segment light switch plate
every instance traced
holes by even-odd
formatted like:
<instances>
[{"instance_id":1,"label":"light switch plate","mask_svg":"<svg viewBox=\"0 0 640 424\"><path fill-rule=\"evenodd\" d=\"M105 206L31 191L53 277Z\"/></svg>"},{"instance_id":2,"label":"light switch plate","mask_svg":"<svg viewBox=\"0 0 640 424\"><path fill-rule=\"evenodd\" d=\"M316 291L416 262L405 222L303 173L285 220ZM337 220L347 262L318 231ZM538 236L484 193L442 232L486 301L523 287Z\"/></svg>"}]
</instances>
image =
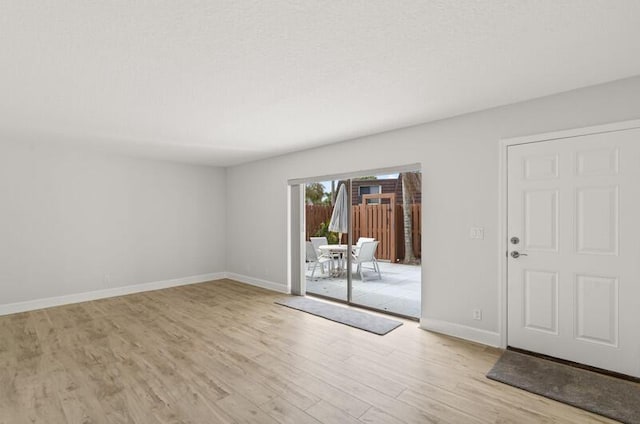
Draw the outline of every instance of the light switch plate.
<instances>
[{"instance_id":1,"label":"light switch plate","mask_svg":"<svg viewBox=\"0 0 640 424\"><path fill-rule=\"evenodd\" d=\"M471 227L470 232L470 236L468 236L472 239L476 239L483 240L484 238L484 228L482 227Z\"/></svg>"}]
</instances>

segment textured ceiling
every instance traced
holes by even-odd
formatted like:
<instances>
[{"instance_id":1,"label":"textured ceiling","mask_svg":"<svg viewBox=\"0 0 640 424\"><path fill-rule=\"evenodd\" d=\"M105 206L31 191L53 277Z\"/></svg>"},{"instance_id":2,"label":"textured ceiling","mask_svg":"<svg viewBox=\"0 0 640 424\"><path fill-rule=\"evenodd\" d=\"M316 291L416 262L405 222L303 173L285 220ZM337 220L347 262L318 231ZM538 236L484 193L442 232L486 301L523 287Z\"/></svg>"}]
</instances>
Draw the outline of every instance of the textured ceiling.
<instances>
[{"instance_id":1,"label":"textured ceiling","mask_svg":"<svg viewBox=\"0 0 640 424\"><path fill-rule=\"evenodd\" d=\"M346 139L640 74L640 0L541 0L537 1L405 0L284 1L102 0L0 0L0 140L82 143L131 154L220 165L230 165Z\"/></svg>"}]
</instances>

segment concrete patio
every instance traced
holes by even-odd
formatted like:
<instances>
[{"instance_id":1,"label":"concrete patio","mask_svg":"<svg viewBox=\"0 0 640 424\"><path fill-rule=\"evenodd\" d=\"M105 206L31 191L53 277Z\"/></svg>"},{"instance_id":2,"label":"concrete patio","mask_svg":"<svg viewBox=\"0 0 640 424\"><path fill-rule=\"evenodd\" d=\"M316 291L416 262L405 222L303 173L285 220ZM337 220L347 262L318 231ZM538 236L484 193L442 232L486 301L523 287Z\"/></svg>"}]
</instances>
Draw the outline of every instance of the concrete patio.
<instances>
[{"instance_id":1,"label":"concrete patio","mask_svg":"<svg viewBox=\"0 0 640 424\"><path fill-rule=\"evenodd\" d=\"M361 305L416 318L420 317L421 268L418 266L379 262L382 279L378 279L378 275L370 268L364 267L364 282L360 279L360 275L355 272L355 265L353 269L352 280L353 285L352 302ZM347 297L347 279L344 273L339 279L326 274L322 274L319 266L313 278L311 278L311 270L306 270L306 291L310 294L315 294L346 301Z\"/></svg>"}]
</instances>

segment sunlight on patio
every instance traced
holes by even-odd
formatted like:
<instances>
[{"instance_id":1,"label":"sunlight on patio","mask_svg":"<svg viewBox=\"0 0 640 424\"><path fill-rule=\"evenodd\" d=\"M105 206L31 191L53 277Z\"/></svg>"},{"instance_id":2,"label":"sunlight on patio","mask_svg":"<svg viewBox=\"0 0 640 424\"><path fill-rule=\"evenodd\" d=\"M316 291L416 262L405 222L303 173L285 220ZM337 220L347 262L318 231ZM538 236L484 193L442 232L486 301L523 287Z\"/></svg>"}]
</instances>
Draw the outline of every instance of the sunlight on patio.
<instances>
[{"instance_id":1,"label":"sunlight on patio","mask_svg":"<svg viewBox=\"0 0 640 424\"><path fill-rule=\"evenodd\" d=\"M352 296L352 302L358 304L419 319L420 314L421 266L397 264L378 261L382 279L378 279L378 275L370 268L364 268L364 283L360 278L354 266L352 276L353 289ZM328 274L322 274L319 267L311 279L311 270L306 270L307 293L325 296L342 300L346 300L347 292L347 280L344 274L339 278L332 277Z\"/></svg>"}]
</instances>

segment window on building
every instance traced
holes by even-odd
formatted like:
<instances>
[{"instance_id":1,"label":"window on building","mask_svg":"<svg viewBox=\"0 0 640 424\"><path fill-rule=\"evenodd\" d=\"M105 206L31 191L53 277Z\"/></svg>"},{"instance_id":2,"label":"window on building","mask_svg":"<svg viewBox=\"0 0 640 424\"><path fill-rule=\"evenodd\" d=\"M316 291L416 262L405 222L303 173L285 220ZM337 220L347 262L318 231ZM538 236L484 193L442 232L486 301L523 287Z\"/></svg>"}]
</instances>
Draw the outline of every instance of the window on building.
<instances>
[{"instance_id":1,"label":"window on building","mask_svg":"<svg viewBox=\"0 0 640 424\"><path fill-rule=\"evenodd\" d=\"M381 186L377 185L373 185L371 186L362 186L358 187L360 200L362 200L362 196L368 194L380 194L381 192ZM368 203L372 204L376 204L380 202L380 200L378 199L371 199Z\"/></svg>"}]
</instances>

